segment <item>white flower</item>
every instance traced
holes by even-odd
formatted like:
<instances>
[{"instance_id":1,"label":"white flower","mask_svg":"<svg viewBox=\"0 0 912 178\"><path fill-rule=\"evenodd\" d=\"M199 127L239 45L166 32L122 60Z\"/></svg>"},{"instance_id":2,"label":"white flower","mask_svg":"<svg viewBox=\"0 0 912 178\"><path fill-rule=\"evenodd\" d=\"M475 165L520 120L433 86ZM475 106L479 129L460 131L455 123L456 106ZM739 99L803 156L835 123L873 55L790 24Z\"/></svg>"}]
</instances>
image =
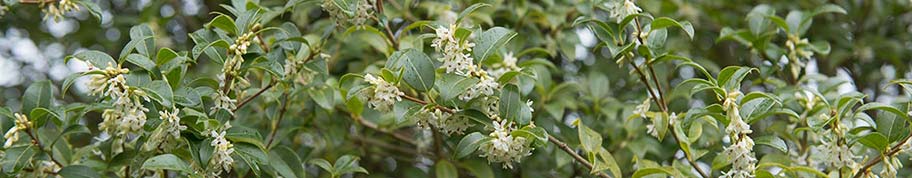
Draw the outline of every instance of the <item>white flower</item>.
<instances>
[{"instance_id":1,"label":"white flower","mask_svg":"<svg viewBox=\"0 0 912 178\"><path fill-rule=\"evenodd\" d=\"M437 60L444 62L441 68L445 68L447 73L454 73L460 75L467 76L472 72L479 70L479 68L474 64L474 60L468 52L470 53L475 44L468 41L468 39L459 39L455 37L456 27L455 23L448 28L441 27L435 28L436 38L432 42L431 46L435 48L437 52L441 52L443 56Z\"/></svg>"},{"instance_id":2,"label":"white flower","mask_svg":"<svg viewBox=\"0 0 912 178\"><path fill-rule=\"evenodd\" d=\"M508 121L504 120L500 122L495 121L493 122L495 130L489 134L490 141L482 143L480 148L484 153L479 157L485 157L490 162L502 162L504 168L513 168L512 163L515 162L520 162L523 157L530 155L533 149L528 145L531 143L522 137L513 137L510 133L513 129Z\"/></svg>"},{"instance_id":3,"label":"white flower","mask_svg":"<svg viewBox=\"0 0 912 178\"><path fill-rule=\"evenodd\" d=\"M233 144L225 138L226 130L232 126L227 121L221 131L210 130L209 136L213 138L210 145L214 147L213 154L210 160L210 167L215 169L213 173L214 175L218 175L223 171L229 171L234 161L231 155L234 151Z\"/></svg>"},{"instance_id":4,"label":"white flower","mask_svg":"<svg viewBox=\"0 0 912 178\"><path fill-rule=\"evenodd\" d=\"M72 0L60 0L56 2L56 4L52 1L45 2L40 5L44 6L48 6L41 11L45 13L44 19L47 19L53 17L54 21L59 21L65 13L75 11L80 11L80 7L76 5L76 3Z\"/></svg>"},{"instance_id":5,"label":"white flower","mask_svg":"<svg viewBox=\"0 0 912 178\"><path fill-rule=\"evenodd\" d=\"M445 112L436 107L432 110L429 108L422 109L418 115L419 116L418 127L426 129L430 129L432 127L437 128L441 132L447 134L445 135L457 134L461 135L468 127L474 126L474 125L469 118L457 116L453 116L449 113Z\"/></svg>"},{"instance_id":6,"label":"white flower","mask_svg":"<svg viewBox=\"0 0 912 178\"><path fill-rule=\"evenodd\" d=\"M738 108L732 108L728 113L730 120L729 124L726 128L726 132L733 136L731 140L738 140L742 136L746 136L748 134L752 133L752 131L747 123L743 121Z\"/></svg>"},{"instance_id":7,"label":"white flower","mask_svg":"<svg viewBox=\"0 0 912 178\"><path fill-rule=\"evenodd\" d=\"M485 74L481 75L479 83L477 83L464 92L458 97L464 101L468 101L477 97L482 96L490 96L494 95L494 91L500 89L500 84L495 81L495 79Z\"/></svg>"},{"instance_id":8,"label":"white flower","mask_svg":"<svg viewBox=\"0 0 912 178\"><path fill-rule=\"evenodd\" d=\"M5 134L4 137L7 140L4 144L4 148L9 148L14 143L18 141L20 136L19 135L19 131L24 131L28 129L31 125L32 124L25 115L23 115L19 113L14 113L15 119L15 126L10 128Z\"/></svg>"},{"instance_id":9,"label":"white flower","mask_svg":"<svg viewBox=\"0 0 912 178\"><path fill-rule=\"evenodd\" d=\"M647 118L647 115L646 115L650 108L651 104L650 105L651 100L652 99L648 98L644 100L640 105L636 106L633 112L633 115L639 115L639 117L643 118Z\"/></svg>"},{"instance_id":10,"label":"white flower","mask_svg":"<svg viewBox=\"0 0 912 178\"><path fill-rule=\"evenodd\" d=\"M829 142L825 141L820 145L816 148L821 151L821 154L823 158L822 163L827 166L834 168L852 167L855 163L854 159L855 157L848 146L843 144L840 144L834 140Z\"/></svg>"},{"instance_id":11,"label":"white flower","mask_svg":"<svg viewBox=\"0 0 912 178\"><path fill-rule=\"evenodd\" d=\"M103 120L99 125L99 129L107 133L115 136L112 150L116 153L121 152L125 138L131 134L136 134L141 132L146 120L146 114L149 110L142 104L142 101L151 101L143 90L127 85L125 74L130 71L124 68L116 67L113 63L109 63L105 69L95 69L102 72L102 74L93 75L87 85L91 91L90 95L99 95L103 97L109 97L112 102L112 107L103 111L102 116ZM94 66L89 66L94 70Z\"/></svg>"},{"instance_id":12,"label":"white flower","mask_svg":"<svg viewBox=\"0 0 912 178\"><path fill-rule=\"evenodd\" d=\"M37 177L60 177L55 175L53 176L48 173L55 173L61 170L61 167L54 162L45 160L40 160L37 165L38 165L36 169L34 171L35 174L32 176Z\"/></svg>"},{"instance_id":13,"label":"white flower","mask_svg":"<svg viewBox=\"0 0 912 178\"><path fill-rule=\"evenodd\" d=\"M390 83L379 77L376 77L370 74L366 74L364 78L368 82L373 86L373 90L370 90L368 102L373 109L380 111L390 111L392 107L395 102L401 101L401 96L405 94L399 90L396 86Z\"/></svg>"},{"instance_id":14,"label":"white flower","mask_svg":"<svg viewBox=\"0 0 912 178\"><path fill-rule=\"evenodd\" d=\"M180 132L187 129L187 127L180 124L180 117L178 117L179 110L175 107L172 112L166 111L159 111L159 114L162 121L159 126L155 129L150 137L144 146L146 151L150 151L157 148L162 148L169 151L171 147L176 145L180 137Z\"/></svg>"},{"instance_id":15,"label":"white flower","mask_svg":"<svg viewBox=\"0 0 912 178\"><path fill-rule=\"evenodd\" d=\"M756 168L755 164L758 160L754 156L752 149L754 145L753 141L750 137L746 137L730 145L723 150L722 154L728 156L732 163L732 168L728 171L723 173L721 177L726 178L748 178L753 177L753 172Z\"/></svg>"},{"instance_id":16,"label":"white flower","mask_svg":"<svg viewBox=\"0 0 912 178\"><path fill-rule=\"evenodd\" d=\"M500 62L492 64L491 67L494 69L487 72L494 78L499 78L504 74L511 71L519 71L522 69L518 67L516 63L519 60L515 57L514 57L512 52L511 52L504 54L503 60Z\"/></svg>"},{"instance_id":17,"label":"white flower","mask_svg":"<svg viewBox=\"0 0 912 178\"><path fill-rule=\"evenodd\" d=\"M217 112L219 109L224 110L228 112L233 115L233 111L237 108L236 104L237 100L233 99L226 94L221 91L218 91L215 95L213 99L214 99L214 105L211 109L210 114Z\"/></svg>"},{"instance_id":18,"label":"white flower","mask_svg":"<svg viewBox=\"0 0 912 178\"><path fill-rule=\"evenodd\" d=\"M620 22L629 15L636 14L643 10L636 5L632 0L609 0L609 2L606 2L605 5L609 12L609 17L616 19L616 22Z\"/></svg>"},{"instance_id":19,"label":"white flower","mask_svg":"<svg viewBox=\"0 0 912 178\"><path fill-rule=\"evenodd\" d=\"M897 177L898 169L902 168L903 166L901 161L894 155L895 156L890 156L884 157L883 162L883 168L880 173L880 175L884 178L895 178Z\"/></svg>"},{"instance_id":20,"label":"white flower","mask_svg":"<svg viewBox=\"0 0 912 178\"><path fill-rule=\"evenodd\" d=\"M366 25L366 24L371 17L373 12L372 9L373 9L373 5L369 2L365 0L362 0L355 3L358 3L357 7L355 11L355 15L354 17L350 19L352 24L356 26L361 26Z\"/></svg>"}]
</instances>

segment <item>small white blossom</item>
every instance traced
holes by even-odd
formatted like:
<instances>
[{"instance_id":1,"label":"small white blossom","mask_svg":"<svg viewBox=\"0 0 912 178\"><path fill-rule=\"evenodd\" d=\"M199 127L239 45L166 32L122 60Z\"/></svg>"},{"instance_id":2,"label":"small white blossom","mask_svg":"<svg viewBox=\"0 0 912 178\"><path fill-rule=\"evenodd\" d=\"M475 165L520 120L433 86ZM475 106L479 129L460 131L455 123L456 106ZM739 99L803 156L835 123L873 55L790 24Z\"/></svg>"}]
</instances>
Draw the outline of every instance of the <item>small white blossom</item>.
<instances>
[{"instance_id":1,"label":"small white blossom","mask_svg":"<svg viewBox=\"0 0 912 178\"><path fill-rule=\"evenodd\" d=\"M373 90L369 90L369 98L368 102L373 109L380 111L390 111L392 107L395 102L401 101L401 96L405 94L399 90L396 86L390 83L379 77L376 77L370 74L366 74L364 78L368 82L373 86Z\"/></svg>"},{"instance_id":2,"label":"small white blossom","mask_svg":"<svg viewBox=\"0 0 912 178\"><path fill-rule=\"evenodd\" d=\"M447 135L457 134L461 135L468 128L474 125L470 119L465 117L456 116L452 116L450 113L444 112L438 108L432 108L434 109L426 108L422 109L418 115L419 117L418 127L426 129L430 129L432 127L437 128L441 132Z\"/></svg>"},{"instance_id":3,"label":"small white blossom","mask_svg":"<svg viewBox=\"0 0 912 178\"><path fill-rule=\"evenodd\" d=\"M720 178L749 178L754 177L753 172L756 168L755 164L758 160L754 156L752 149L754 145L753 140L749 137L745 137L737 142L727 147L723 150L722 154L728 156L732 163L731 169L723 174Z\"/></svg>"},{"instance_id":4,"label":"small white blossom","mask_svg":"<svg viewBox=\"0 0 912 178\"><path fill-rule=\"evenodd\" d=\"M500 84L496 82L494 78L486 75L481 75L480 81L458 96L464 101L468 101L477 97L482 96L490 96L494 95L494 91L500 89Z\"/></svg>"},{"instance_id":5,"label":"small white blossom","mask_svg":"<svg viewBox=\"0 0 912 178\"><path fill-rule=\"evenodd\" d=\"M432 42L431 46L435 48L437 52L441 52L443 56L437 60L444 62L441 68L445 68L447 73L454 73L459 75L468 76L470 73L480 69L474 64L474 60L471 56L470 53L475 44L468 41L468 39L460 39L456 38L455 33L458 27L454 24L447 28L443 27L439 27L435 29L436 37Z\"/></svg>"},{"instance_id":6,"label":"small white blossom","mask_svg":"<svg viewBox=\"0 0 912 178\"><path fill-rule=\"evenodd\" d=\"M358 5L355 11L355 15L354 17L350 19L352 24L355 26L362 26L367 24L367 23L373 15L373 5L369 2L366 0L361 0L355 3L359 4Z\"/></svg>"},{"instance_id":7,"label":"small white blossom","mask_svg":"<svg viewBox=\"0 0 912 178\"><path fill-rule=\"evenodd\" d=\"M825 141L820 145L816 148L821 151L821 154L823 158L822 163L827 166L832 168L836 168L851 167L857 163L853 160L855 157L848 146L843 144L839 144L837 141L833 140L834 141Z\"/></svg>"},{"instance_id":8,"label":"small white blossom","mask_svg":"<svg viewBox=\"0 0 912 178\"><path fill-rule=\"evenodd\" d=\"M728 113L730 120L729 124L726 128L726 132L733 136L732 140L738 140L741 136L745 136L748 134L752 133L752 131L747 123L743 121L738 108L732 108Z\"/></svg>"},{"instance_id":9,"label":"small white blossom","mask_svg":"<svg viewBox=\"0 0 912 178\"><path fill-rule=\"evenodd\" d=\"M54 162L45 160L42 160L38 161L37 167L34 171L34 177L61 177L58 175L52 175L49 173L56 173L61 170L61 167Z\"/></svg>"},{"instance_id":10,"label":"small white blossom","mask_svg":"<svg viewBox=\"0 0 912 178\"><path fill-rule=\"evenodd\" d=\"M234 162L234 161L231 155L234 151L233 144L225 138L226 130L231 127L230 123L226 122L221 131L210 130L209 136L213 138L210 145L214 147L213 154L210 160L210 167L214 169L213 175L221 174L222 171L229 171Z\"/></svg>"},{"instance_id":11,"label":"small white blossom","mask_svg":"<svg viewBox=\"0 0 912 178\"><path fill-rule=\"evenodd\" d=\"M142 104L142 101L151 101L143 90L127 85L125 75L130 70L118 67L111 63L105 69L95 69L95 67L90 65L90 69L101 71L102 74L93 75L88 84L91 95L99 95L103 97L109 97L113 103L112 107L103 111L102 114L103 121L99 124L99 129L115 136L112 150L116 153L122 152L124 139L131 134L136 134L141 132L146 120L146 114L149 110Z\"/></svg>"},{"instance_id":12,"label":"small white blossom","mask_svg":"<svg viewBox=\"0 0 912 178\"><path fill-rule=\"evenodd\" d=\"M636 106L633 112L633 115L637 115L642 118L647 118L647 115L646 115L650 108L651 104L650 105L651 100L652 99L648 98L644 100L640 105Z\"/></svg>"},{"instance_id":13,"label":"small white blossom","mask_svg":"<svg viewBox=\"0 0 912 178\"><path fill-rule=\"evenodd\" d=\"M504 74L511 71L520 71L521 69L516 64L518 60L515 56L514 58L512 51L504 54L503 59L501 62L495 63L491 65L491 66L493 70L489 70L488 73L489 74L494 78L499 78Z\"/></svg>"},{"instance_id":14,"label":"small white blossom","mask_svg":"<svg viewBox=\"0 0 912 178\"><path fill-rule=\"evenodd\" d=\"M604 4L609 12L609 17L616 19L616 22L620 22L629 15L636 14L643 10L637 6L632 0L610 0Z\"/></svg>"},{"instance_id":15,"label":"small white blossom","mask_svg":"<svg viewBox=\"0 0 912 178\"><path fill-rule=\"evenodd\" d=\"M897 174L899 169L903 167L902 162L894 155L895 156L890 156L884 157L883 162L883 168L879 174L884 178L897 178Z\"/></svg>"},{"instance_id":16,"label":"small white blossom","mask_svg":"<svg viewBox=\"0 0 912 178\"><path fill-rule=\"evenodd\" d=\"M504 120L500 122L496 121L493 122L495 130L489 134L491 140L482 144L480 148L484 153L479 156L487 158L488 162L499 162L503 163L503 167L513 169L512 162L520 162L523 157L530 155L533 149L529 145L531 142L522 137L513 137L510 133L513 129L508 121Z\"/></svg>"},{"instance_id":17,"label":"small white blossom","mask_svg":"<svg viewBox=\"0 0 912 178\"><path fill-rule=\"evenodd\" d=\"M42 1L41 6L47 6L41 11L45 13L44 17L45 19L52 18L56 21L58 21L62 18L65 13L69 12L80 11L80 7L72 0L60 0L55 2L51 1Z\"/></svg>"},{"instance_id":18,"label":"small white blossom","mask_svg":"<svg viewBox=\"0 0 912 178\"><path fill-rule=\"evenodd\" d=\"M187 129L187 127L180 124L180 117L178 117L179 110L175 107L172 111L160 111L159 114L162 121L159 126L155 129L150 137L144 146L146 151L150 151L157 148L162 148L169 151L171 147L176 145L181 137L180 136L180 132Z\"/></svg>"},{"instance_id":19,"label":"small white blossom","mask_svg":"<svg viewBox=\"0 0 912 178\"><path fill-rule=\"evenodd\" d=\"M4 144L4 148L9 148L14 143L18 141L20 136L19 137L19 132L21 131L25 131L30 127L32 123L30 122L26 116L19 113L14 113L15 119L15 126L10 128L5 134L4 137L6 140Z\"/></svg>"},{"instance_id":20,"label":"small white blossom","mask_svg":"<svg viewBox=\"0 0 912 178\"><path fill-rule=\"evenodd\" d=\"M233 111L237 108L236 103L237 105L237 100L233 99L226 94L221 91L218 91L213 98L214 100L214 105L211 109L210 114L214 113L221 109L226 111L233 115Z\"/></svg>"}]
</instances>

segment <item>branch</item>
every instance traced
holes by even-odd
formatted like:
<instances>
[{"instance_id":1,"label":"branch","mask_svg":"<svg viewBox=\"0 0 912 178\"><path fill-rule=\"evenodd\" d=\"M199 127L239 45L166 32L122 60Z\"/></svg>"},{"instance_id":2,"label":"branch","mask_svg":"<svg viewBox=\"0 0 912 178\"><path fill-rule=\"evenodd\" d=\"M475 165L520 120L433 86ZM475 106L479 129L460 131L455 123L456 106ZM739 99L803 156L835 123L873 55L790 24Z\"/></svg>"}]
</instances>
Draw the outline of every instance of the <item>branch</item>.
<instances>
[{"instance_id":1,"label":"branch","mask_svg":"<svg viewBox=\"0 0 912 178\"><path fill-rule=\"evenodd\" d=\"M45 150L37 136L35 136L32 132L32 128L29 127L25 130L24 130L27 134L32 140L32 143L38 147L40 151L46 154L48 154L48 157L56 164L61 167L65 166L64 165L56 159L50 151Z\"/></svg>"},{"instance_id":2,"label":"branch","mask_svg":"<svg viewBox=\"0 0 912 178\"><path fill-rule=\"evenodd\" d=\"M548 137L549 141L553 143L559 147L560 149L569 154L578 162L586 167L591 170L593 169L593 165L590 163L584 158L578 154L571 148L565 143L550 135ZM599 177L606 178L612 178L606 174L599 172L595 174Z\"/></svg>"},{"instance_id":3,"label":"branch","mask_svg":"<svg viewBox=\"0 0 912 178\"><path fill-rule=\"evenodd\" d=\"M272 82L257 92L253 95L244 99L231 111L234 112L238 110L251 101L266 91L274 86L276 82L274 81L272 81Z\"/></svg>"},{"instance_id":4,"label":"branch","mask_svg":"<svg viewBox=\"0 0 912 178\"><path fill-rule=\"evenodd\" d=\"M277 131L285 114L286 110L287 112L288 98L287 93L283 93L283 97L284 101L281 103L283 103L279 111L279 115L277 119L274 123L271 131L269 139L267 143L266 148L269 148L270 146L273 142L276 136Z\"/></svg>"},{"instance_id":5,"label":"branch","mask_svg":"<svg viewBox=\"0 0 912 178\"><path fill-rule=\"evenodd\" d=\"M591 170L593 169L593 165L581 156L578 154L565 143L550 135L549 136L549 141L555 144L559 147L565 152L571 155L575 159L586 167ZM403 95L402 98L411 101L424 105L428 105L428 102L406 95ZM435 106L445 112L451 113L452 114L456 112L449 108L439 105ZM606 178L612 178L608 175L600 172L595 174L599 177Z\"/></svg>"},{"instance_id":6,"label":"branch","mask_svg":"<svg viewBox=\"0 0 912 178\"><path fill-rule=\"evenodd\" d=\"M883 161L885 155L887 156L891 156L897 153L902 150L902 145L906 144L912 137L912 133L910 135L905 137L901 142L889 150L886 154L882 154L869 161L859 170L855 174L852 178L861 178L868 170L869 169L875 165Z\"/></svg>"}]
</instances>

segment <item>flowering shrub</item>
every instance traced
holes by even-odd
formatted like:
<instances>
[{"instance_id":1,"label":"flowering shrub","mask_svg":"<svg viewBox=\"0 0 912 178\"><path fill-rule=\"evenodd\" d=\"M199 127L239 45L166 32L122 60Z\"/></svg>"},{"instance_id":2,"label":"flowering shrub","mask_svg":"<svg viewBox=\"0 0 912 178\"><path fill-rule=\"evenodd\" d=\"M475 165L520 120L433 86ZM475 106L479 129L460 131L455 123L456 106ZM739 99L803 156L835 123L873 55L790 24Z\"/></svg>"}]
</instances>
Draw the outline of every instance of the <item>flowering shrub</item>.
<instances>
[{"instance_id":1,"label":"flowering shrub","mask_svg":"<svg viewBox=\"0 0 912 178\"><path fill-rule=\"evenodd\" d=\"M22 34L16 28L33 28L26 20L36 16L47 24L44 28L78 19L88 33L99 36L96 20L115 38L106 44L65 43L67 55L58 63L85 67L58 79L33 76L26 87L5 86L0 106L0 129L6 130L0 156L0 177L432 177L729 177L909 177L912 172L902 168L912 152L912 80L902 79L909 76L912 3L904 0L817 2L758 4L736 1L691 2L648 0L520 1L311 0L205 2L210 11L197 15L173 12L183 2L182 13L196 1L139 2L140 13L165 14L162 21L149 16L133 19L114 14L125 3L87 0L19 0L0 3L4 32ZM6 63L7 49L0 45L0 69L18 68L18 64ZM117 24L127 23L122 36ZM881 22L900 25L882 27ZM785 14L776 10L795 9Z\"/></svg>"}]
</instances>

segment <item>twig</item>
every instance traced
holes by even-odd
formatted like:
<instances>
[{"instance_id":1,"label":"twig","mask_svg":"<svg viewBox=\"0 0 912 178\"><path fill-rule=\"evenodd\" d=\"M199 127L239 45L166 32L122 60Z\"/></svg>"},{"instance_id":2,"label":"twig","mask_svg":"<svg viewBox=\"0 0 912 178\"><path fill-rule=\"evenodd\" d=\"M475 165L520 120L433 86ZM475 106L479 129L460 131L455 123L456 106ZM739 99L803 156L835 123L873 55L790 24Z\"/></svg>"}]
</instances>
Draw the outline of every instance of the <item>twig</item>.
<instances>
[{"instance_id":1,"label":"twig","mask_svg":"<svg viewBox=\"0 0 912 178\"><path fill-rule=\"evenodd\" d=\"M427 105L428 103L428 102L415 98L411 96L406 95L402 95L401 97L407 100L423 105ZM436 105L436 108L449 113L456 113L456 111L450 108L438 105Z\"/></svg>"},{"instance_id":2,"label":"twig","mask_svg":"<svg viewBox=\"0 0 912 178\"><path fill-rule=\"evenodd\" d=\"M283 103L279 111L279 115L277 119L274 123L271 131L269 139L267 143L266 148L269 148L276 136L276 134L281 122L284 117L286 110L287 112L288 98L287 93L283 93Z\"/></svg>"},{"instance_id":3,"label":"twig","mask_svg":"<svg viewBox=\"0 0 912 178\"><path fill-rule=\"evenodd\" d=\"M590 163L584 158L578 154L571 148L565 143L550 135L548 137L549 141L553 143L559 147L560 149L569 154L577 161L589 169L593 169L593 165ZM604 178L612 178L609 175L599 172L595 174L597 175L596 176Z\"/></svg>"},{"instance_id":4,"label":"twig","mask_svg":"<svg viewBox=\"0 0 912 178\"><path fill-rule=\"evenodd\" d=\"M363 126L377 131L391 136L396 139L402 141L406 143L414 146L418 145L418 143L410 138L411 137L407 136L394 132L382 129L374 123L369 121L364 120L362 117L355 115L351 115L351 118Z\"/></svg>"},{"instance_id":5,"label":"twig","mask_svg":"<svg viewBox=\"0 0 912 178\"><path fill-rule=\"evenodd\" d=\"M233 112L237 111L238 110L251 101L266 91L274 86L276 82L274 81L272 81L272 82L257 92L253 95L242 100L232 111Z\"/></svg>"},{"instance_id":6,"label":"twig","mask_svg":"<svg viewBox=\"0 0 912 178\"><path fill-rule=\"evenodd\" d=\"M869 169L875 165L883 161L885 155L886 156L891 156L897 153L902 150L902 145L906 144L912 137L912 133L910 135L905 137L901 142L892 148L886 153L882 154L867 162L862 168L858 170L853 177L854 178L861 178L868 170Z\"/></svg>"}]
</instances>

